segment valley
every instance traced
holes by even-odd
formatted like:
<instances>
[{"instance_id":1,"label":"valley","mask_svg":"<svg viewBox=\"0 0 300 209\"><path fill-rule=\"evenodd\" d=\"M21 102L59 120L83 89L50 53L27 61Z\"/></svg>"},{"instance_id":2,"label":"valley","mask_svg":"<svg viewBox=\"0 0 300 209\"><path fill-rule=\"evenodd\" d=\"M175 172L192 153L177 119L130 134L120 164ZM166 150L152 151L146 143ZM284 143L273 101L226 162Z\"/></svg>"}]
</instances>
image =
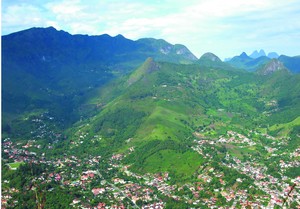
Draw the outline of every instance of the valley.
<instances>
[{"instance_id":1,"label":"valley","mask_svg":"<svg viewBox=\"0 0 300 209\"><path fill-rule=\"evenodd\" d=\"M168 148L152 155L146 162L145 170L153 170L153 172L140 174L132 171L132 165L122 161L135 153L135 147L131 147L122 153L112 155L108 157L87 154L83 157L67 152L61 156L53 157L52 152L58 145L47 146L46 150L38 140L32 140L22 143L15 143L6 138L3 143L4 152L11 161L24 163L17 171L4 169L3 182L2 186L3 202L8 207L33 207L36 203L25 199L35 194L39 205L46 207L53 205L69 208L85 207L110 208L125 208L129 206L133 208L172 208L176 207L219 208L230 206L236 208L251 206L252 207L280 207L285 204L287 205L296 206L300 196L298 188L292 189L292 185L299 185L300 177L294 174L299 173L299 160L300 152L299 148L289 153L289 146L293 143L291 138L277 138L250 130L245 132L246 136L233 131L228 131L226 135L222 135L217 138L211 137L211 133L205 129L194 133L194 139L183 154ZM78 142L70 142L70 147L74 146L81 147L88 134L81 134ZM102 137L96 136L91 136L90 143L96 144ZM22 177L27 181L20 181L15 174L22 171Z\"/></svg>"},{"instance_id":2,"label":"valley","mask_svg":"<svg viewBox=\"0 0 300 209\"><path fill-rule=\"evenodd\" d=\"M4 37L3 57L2 108L2 208L231 208L297 208L300 204L300 96L300 78L296 70L292 72L285 64L275 59L256 60L261 58L234 59L224 63L214 54L206 53L198 60L184 45L171 45L163 40L147 39L132 41L123 37L71 35L53 28L34 28ZM33 33L41 46L10 56L27 44L32 45ZM249 59L255 59L255 63L246 70ZM45 49L46 43L54 47ZM231 63L238 60L238 65Z\"/></svg>"}]
</instances>

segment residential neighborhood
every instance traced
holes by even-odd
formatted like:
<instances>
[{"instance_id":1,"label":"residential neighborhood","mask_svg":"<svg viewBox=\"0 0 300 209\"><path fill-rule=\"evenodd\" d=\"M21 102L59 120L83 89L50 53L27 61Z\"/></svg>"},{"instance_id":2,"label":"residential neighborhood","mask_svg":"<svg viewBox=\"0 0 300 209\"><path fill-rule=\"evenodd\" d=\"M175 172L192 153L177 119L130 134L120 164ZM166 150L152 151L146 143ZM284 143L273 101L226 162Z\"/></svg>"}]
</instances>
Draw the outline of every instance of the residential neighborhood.
<instances>
[{"instance_id":1,"label":"residential neighborhood","mask_svg":"<svg viewBox=\"0 0 300 209\"><path fill-rule=\"evenodd\" d=\"M207 160L205 165L199 165L198 173L190 183L172 184L172 177L168 172L139 174L132 172L129 165L124 164L122 160L135 151L134 147L129 147L126 152L113 154L108 160L99 155L91 156L81 159L74 155L63 155L59 158L49 158L43 153L39 154L30 150L38 150L42 147L37 140L29 140L23 143L15 143L9 138L4 139L2 147L3 151L11 163L7 163L13 171L24 164L35 165L43 165L53 168L30 179L33 186L25 187L31 191L38 191L39 185L51 184L55 187L49 187L47 192L55 193L58 185L62 190L77 190L82 195L73 198L69 208L126 208L130 207L156 209L165 207L164 197L191 205L195 208L229 208L227 207L219 207L220 204L227 205L231 208L245 208L249 206L253 208L273 208L277 205L286 209L290 205L300 206L300 174L295 179L282 175L275 177L268 173L268 166L256 161L254 157L241 156L237 153L231 153L230 146L250 147L261 142L256 139L251 139L251 135L256 134L252 132L247 136L229 130L227 135L214 139L209 139L198 132L192 148ZM22 191L13 187L7 187L10 179L2 179L2 208L11 208L18 205L18 200L13 198ZM300 148L296 148L289 156L289 161L282 159L278 163L279 173L284 173L288 168L300 167L299 158ZM215 157L214 153L218 152L220 144L228 146L223 159L215 167L210 163ZM261 137L268 137L276 143L265 149L269 156L285 156L275 145L281 142L265 135ZM227 168L236 171L236 177L228 176L226 171L221 169ZM77 142L87 137L87 134L81 133L77 141L73 140L71 145L77 144ZM15 163L19 163L18 167L12 168ZM99 139L99 135L92 138ZM53 149L49 145L47 149ZM260 191L258 196L257 191Z\"/></svg>"}]
</instances>

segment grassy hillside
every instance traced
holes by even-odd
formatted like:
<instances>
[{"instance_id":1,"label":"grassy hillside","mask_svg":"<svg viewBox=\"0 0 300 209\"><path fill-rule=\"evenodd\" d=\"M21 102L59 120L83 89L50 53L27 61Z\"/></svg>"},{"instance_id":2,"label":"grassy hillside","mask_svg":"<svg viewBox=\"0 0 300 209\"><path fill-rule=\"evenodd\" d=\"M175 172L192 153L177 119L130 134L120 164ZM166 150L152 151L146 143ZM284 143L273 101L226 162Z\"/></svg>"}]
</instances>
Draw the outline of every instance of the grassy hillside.
<instances>
[{"instance_id":1,"label":"grassy hillside","mask_svg":"<svg viewBox=\"0 0 300 209\"><path fill-rule=\"evenodd\" d=\"M266 76L240 71L226 70L211 66L196 65L180 65L160 62L156 62L152 59L148 59L144 64L133 73L106 87L99 95L98 100L105 99L110 91L114 94L99 114L92 118L88 119L89 126L79 129L83 132L87 132L91 135L99 135L103 138L102 145L99 151L122 153L130 147L135 147L135 152L124 159L128 163L133 163L132 169L139 172L172 171L177 178L187 179L201 163L201 159L187 149L195 138L195 133L206 129L206 137L213 137L226 133L229 129L243 132L244 129L262 130L269 127L268 131L273 132L278 129L284 129L290 131L299 124L291 121L298 115L289 110L297 111L300 105L298 94L299 90L299 77L290 75L287 71L277 72ZM232 154L241 155L239 151L228 147L228 151L233 150ZM253 150L248 149L240 151L243 153L256 151L254 147ZM179 161L174 164L175 158ZM84 121L79 124L88 123Z\"/></svg>"}]
</instances>

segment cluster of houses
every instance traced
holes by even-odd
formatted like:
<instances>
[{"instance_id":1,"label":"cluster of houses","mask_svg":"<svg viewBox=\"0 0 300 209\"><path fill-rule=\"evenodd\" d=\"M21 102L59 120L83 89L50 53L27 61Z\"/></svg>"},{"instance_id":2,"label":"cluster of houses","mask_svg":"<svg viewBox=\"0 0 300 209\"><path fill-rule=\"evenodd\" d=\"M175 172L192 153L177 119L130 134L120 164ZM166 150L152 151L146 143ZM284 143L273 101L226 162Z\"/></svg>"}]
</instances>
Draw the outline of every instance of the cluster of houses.
<instances>
[{"instance_id":1,"label":"cluster of houses","mask_svg":"<svg viewBox=\"0 0 300 209\"><path fill-rule=\"evenodd\" d=\"M153 187L145 184L140 184L139 181L142 177L133 173L129 172L131 176L136 177L137 181L133 182L125 180L116 176L111 179L107 179L99 178L96 170L101 163L108 163L107 173L114 167L119 168L120 166L124 172L128 168L117 164L125 156L121 154L116 154L112 156L110 161L106 162L102 161L101 156L91 156L84 159L80 159L75 156L67 156L65 155L58 159L47 159L43 154L39 156L26 150L37 146L36 141L29 141L26 143L16 145L9 139L5 139L3 145L4 152L7 153L10 159L15 162L28 162L36 164L44 164L53 166L56 170L49 173L44 172L38 176L32 179L32 183L49 183L53 181L59 184L66 189L74 187L79 187L84 192L88 191L95 198L100 198L109 199L110 203L99 202L99 204L94 208L126 208L123 204L117 204L127 198L128 202L136 203L139 199L145 203L142 208L163 208L165 204L154 193ZM8 200L12 199L14 193L19 193L19 191L11 187L10 189L2 190L2 208L6 208ZM168 185L161 185L163 179L168 178L166 174L164 177L158 176L149 181L149 184L155 185L161 191L167 193ZM75 198L69 206L77 208L93 208L87 201L79 198ZM130 153L134 151L134 147L130 147L128 152ZM46 192L55 192L55 188L51 188ZM32 190L36 189L35 187L28 188L26 189ZM15 200L13 204L17 205L17 200ZM10 181L8 180L3 180L4 183ZM80 170L83 170L80 174ZM96 185L92 187L91 185Z\"/></svg>"},{"instance_id":2,"label":"cluster of houses","mask_svg":"<svg viewBox=\"0 0 300 209\"><path fill-rule=\"evenodd\" d=\"M241 160L226 153L225 159L228 163L222 163L223 165L236 170L243 174L247 175L253 179L257 188L269 195L259 196L254 199L257 201L249 201L249 195L247 192L235 191L227 192L224 188L220 188L222 196L226 198L227 202L232 200L234 200L233 205L237 204L238 201L244 207L248 206L265 208L261 203L264 202L268 202L268 206L266 208L272 208L276 206L282 206L285 199L287 199L286 203L287 205L291 202L297 202L300 208L300 195L299 191L300 185L299 183L295 183L295 189L289 194L289 198L287 198L287 192L291 186L290 183L285 183L289 180L292 182L296 182L300 178L299 176L295 179L291 179L285 176L281 178L276 178L268 174L267 173L267 167L255 162L242 162ZM253 146L260 142L252 140L250 136L253 135L259 135L273 141L272 147L266 146L264 147L268 153L271 153L267 159L273 156L287 155L287 153L283 152L279 149L280 145L285 145L290 138L282 138L278 139L267 134L262 134L255 131L249 131L247 138L246 136L233 131L228 131L226 136L221 136L217 139L207 139L202 133L194 134L198 139L194 141L195 144L192 148L207 159L211 159L213 154L204 151L208 149L207 145L211 145L210 150L214 151L214 145L218 145L218 143L225 144L223 143L232 144L244 144L244 146ZM280 173L284 173L288 168L300 167L300 163L297 159L300 155L300 148L296 148L294 152L290 153L289 161L280 160L278 165ZM213 177L212 177L204 173L200 177L206 182L210 182ZM242 182L242 179L236 179L236 182Z\"/></svg>"},{"instance_id":3,"label":"cluster of houses","mask_svg":"<svg viewBox=\"0 0 300 209\"><path fill-rule=\"evenodd\" d=\"M108 161L103 160L101 156L91 156L81 159L75 156L70 156L64 155L58 159L47 159L43 153L40 157L37 153L28 150L39 149L42 147L34 140L30 140L24 143L14 143L8 138L2 142L2 148L8 159L15 162L28 162L38 164L44 164L53 166L56 169L48 173L45 172L32 179L36 183L44 183L55 182L65 189L81 188L82 192L90 195L91 199L74 198L69 207L80 208L126 208L125 202L132 204L143 202L141 208L150 209L156 209L165 208L165 203L158 197L162 195L178 201L184 201L195 206L196 208L205 205L211 208L218 208L217 203L221 195L233 209L238 204L243 207L262 208L272 208L276 205L281 206L286 198L287 204L292 201L296 201L300 206L300 177L290 180L296 185L292 188L291 184L286 183L289 178L285 176L281 178L276 178L266 173L267 167L254 162L241 161L240 159L230 156L227 152L225 160L222 165L246 175L253 179L257 188L268 194L263 196L253 195L253 200L251 200L248 190L236 190L231 187L226 187L227 183L224 179L224 173L217 171L212 167L208 167L201 169L201 173L196 176L196 181L180 187L170 184L170 178L169 173L149 174L140 175L130 171L130 166L122 164L122 159L128 154L134 153L134 147L130 147L125 154L114 154ZM204 150L210 149L216 152L215 145L219 146L220 143L241 143L245 146L252 146L256 144L249 136L245 136L233 131L228 131L226 137L222 136L215 140L210 140L202 138L202 134L198 133L198 139L192 149L196 151L209 161L213 158L213 153ZM6 189L2 190L2 208L6 207L8 200L17 206L17 200L11 201L14 194L20 191L14 188ZM216 178L221 186L218 188L214 188L210 198L200 198L200 191L206 191L206 186ZM280 160L279 166L282 172L289 168L300 166L299 160L289 161ZM107 164L107 168L104 172L118 171L108 179L99 174L98 168L102 164ZM77 146L87 138L89 134L82 132L78 132L78 141L73 142L72 146ZM290 154L290 158L297 159L300 155L300 147ZM187 192L192 195L179 195L179 192L185 187L189 188ZM272 154L279 150L274 147L266 147L265 149ZM95 207L90 206L90 199L100 200ZM2 179L3 184L9 184L9 179ZM236 183L242 183L243 179L237 178ZM268 202L268 207L263 206L261 202ZM50 188L47 192L55 192L55 188ZM273 140L275 139L267 134L265 137ZM35 119L37 123L41 123L41 120ZM120 171L123 177L118 177ZM98 136L94 139L101 140ZM34 187L26 189L36 189ZM128 177L129 181L124 175Z\"/></svg>"},{"instance_id":4,"label":"cluster of houses","mask_svg":"<svg viewBox=\"0 0 300 209\"><path fill-rule=\"evenodd\" d=\"M57 143L63 136L62 134L55 131L56 130L58 130L55 124L58 122L54 120L56 119L48 113L50 112L46 112L34 117L30 120L32 124L33 127L30 133L31 134L31 138L34 139L40 140L41 139L47 139L51 141L51 143ZM26 118L27 121L30 118Z\"/></svg>"},{"instance_id":5,"label":"cluster of houses","mask_svg":"<svg viewBox=\"0 0 300 209\"><path fill-rule=\"evenodd\" d=\"M10 183L6 180L5 180L2 185L1 202L1 208L4 209L8 206L8 201L11 201L13 197L13 196L15 193L19 193L19 190L13 187L11 188L7 188L3 189L5 185L5 184ZM13 200L13 203L12 204L16 205L18 202L18 200Z\"/></svg>"},{"instance_id":6,"label":"cluster of houses","mask_svg":"<svg viewBox=\"0 0 300 209\"><path fill-rule=\"evenodd\" d=\"M30 140L24 145L23 145L20 143L13 143L10 138L6 138L2 144L3 153L6 155L8 155L8 159L11 161L16 162L31 162L36 160L36 152L32 152L25 149L35 146L39 150L41 146L38 144L34 144L35 142L35 140Z\"/></svg>"},{"instance_id":7,"label":"cluster of houses","mask_svg":"<svg viewBox=\"0 0 300 209\"><path fill-rule=\"evenodd\" d=\"M291 179L292 182L296 182L296 189L292 191L289 189L291 185L285 182L289 178L283 175L281 179L273 177L272 175L266 174L267 168L256 163L252 162L242 162L238 159L232 156L234 163L227 163L229 164L223 163L223 164L240 172L250 177L254 180L254 184L258 187L257 188L263 191L270 196L269 201L267 208L274 208L275 205L282 206L284 199L287 198L287 191L293 192L288 196L290 197L289 201L297 201L300 207L300 193L299 191L300 185L298 181L300 177L299 175L296 179ZM287 166L292 166L285 164L282 160L279 166L283 168ZM258 198L259 202L265 201L262 199Z\"/></svg>"},{"instance_id":8,"label":"cluster of houses","mask_svg":"<svg viewBox=\"0 0 300 209\"><path fill-rule=\"evenodd\" d=\"M221 135L217 141L219 143L231 143L246 144L248 146L253 146L257 143L247 137L239 133L232 131L227 131L227 137L222 136Z\"/></svg>"}]
</instances>

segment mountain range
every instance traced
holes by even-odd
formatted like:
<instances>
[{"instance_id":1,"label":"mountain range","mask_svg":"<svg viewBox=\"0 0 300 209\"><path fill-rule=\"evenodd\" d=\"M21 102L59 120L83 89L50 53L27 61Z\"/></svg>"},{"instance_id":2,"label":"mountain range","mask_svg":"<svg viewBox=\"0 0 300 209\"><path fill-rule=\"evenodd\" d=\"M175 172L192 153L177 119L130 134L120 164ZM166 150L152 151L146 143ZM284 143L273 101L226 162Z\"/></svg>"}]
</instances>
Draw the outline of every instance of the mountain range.
<instances>
[{"instance_id":1,"label":"mountain range","mask_svg":"<svg viewBox=\"0 0 300 209\"><path fill-rule=\"evenodd\" d=\"M133 70L137 67L148 57L152 57L157 60L178 63L191 63L197 59L184 45L172 45L163 40L149 39L142 39L134 41L125 38L121 35L114 37L107 35L94 36L78 35L72 35L63 31L58 31L52 27L47 28L35 28L11 34L6 36L2 36L2 54L3 58L2 65L2 82L3 98L2 102L4 110L4 114L9 114L4 120L22 112L46 106L53 106L52 109L58 109L59 115L61 115L61 107L68 109L68 114L72 117L73 107L77 101L83 99L82 95L104 84L112 78L119 75ZM57 104L60 108L55 108ZM77 95L81 95L79 99Z\"/></svg>"},{"instance_id":2,"label":"mountain range","mask_svg":"<svg viewBox=\"0 0 300 209\"><path fill-rule=\"evenodd\" d=\"M17 198L21 207L33 208L38 204L53 208L58 205L63 209L80 203L87 207L97 207L98 203L114 206L148 207L160 204L167 208L190 208L228 207L242 207L245 203L263 207L274 206L274 197L283 203L287 187L297 181L299 153L300 107L300 56L290 57L282 55L277 58L266 57L263 51L255 53L250 58L245 52L225 63L215 54L207 52L198 59L182 44L172 45L164 40L148 38L132 41L120 35L113 37L106 35L94 36L74 35L51 28L34 28L2 36L2 122L3 162L15 167L15 162L20 168L15 172L3 167L3 177L6 181L4 193L10 194L12 186L19 190L12 199ZM296 207L300 198L296 192L294 199L288 201L289 206ZM10 206L17 207L13 200ZM266 184L269 180L275 183Z\"/></svg>"},{"instance_id":3,"label":"mountain range","mask_svg":"<svg viewBox=\"0 0 300 209\"><path fill-rule=\"evenodd\" d=\"M79 96L94 90L94 87L99 87L111 79L130 72L136 68L145 60L150 57L157 61L164 61L179 64L204 63L208 64L207 59L207 54L202 56L199 60L184 46L179 44L173 45L163 40L159 40L147 38L134 41L127 39L121 35L114 37L107 35L94 36L80 35L72 35L63 31L58 31L52 27L47 28L34 28L4 36L2 36L2 53L4 58L2 62L3 106L5 115L4 120L12 118L19 113L37 108L52 106L52 109L56 109L60 116L63 109L60 107L65 107L69 113L69 121L78 118L77 109L72 107L78 105L85 97ZM262 56L254 59L243 53L226 62L234 68L245 69L249 71L256 71L270 61L270 57ZM278 58L292 73L298 73L300 68L300 56L290 57L282 55ZM215 55L214 67L217 63L221 66L225 64ZM259 54L264 55L265 53L262 49ZM22 78L23 82L18 82ZM16 81L19 85L15 85ZM18 102L22 99L22 103Z\"/></svg>"},{"instance_id":4,"label":"mountain range","mask_svg":"<svg viewBox=\"0 0 300 209\"><path fill-rule=\"evenodd\" d=\"M269 52L267 56L265 52L265 51L261 49L259 52L256 50L249 56L254 59L265 56L271 58L269 59L277 58L280 56L275 52Z\"/></svg>"},{"instance_id":5,"label":"mountain range","mask_svg":"<svg viewBox=\"0 0 300 209\"><path fill-rule=\"evenodd\" d=\"M269 53L267 57L265 53L262 49L260 52L254 51L249 57L244 51L241 55L233 57L229 60L225 61L234 67L244 69L252 72L257 70L268 62L273 59L277 59L285 65L291 72L295 73L299 73L300 71L300 56L289 57L284 55L282 55L278 56L277 53Z\"/></svg>"}]
</instances>

